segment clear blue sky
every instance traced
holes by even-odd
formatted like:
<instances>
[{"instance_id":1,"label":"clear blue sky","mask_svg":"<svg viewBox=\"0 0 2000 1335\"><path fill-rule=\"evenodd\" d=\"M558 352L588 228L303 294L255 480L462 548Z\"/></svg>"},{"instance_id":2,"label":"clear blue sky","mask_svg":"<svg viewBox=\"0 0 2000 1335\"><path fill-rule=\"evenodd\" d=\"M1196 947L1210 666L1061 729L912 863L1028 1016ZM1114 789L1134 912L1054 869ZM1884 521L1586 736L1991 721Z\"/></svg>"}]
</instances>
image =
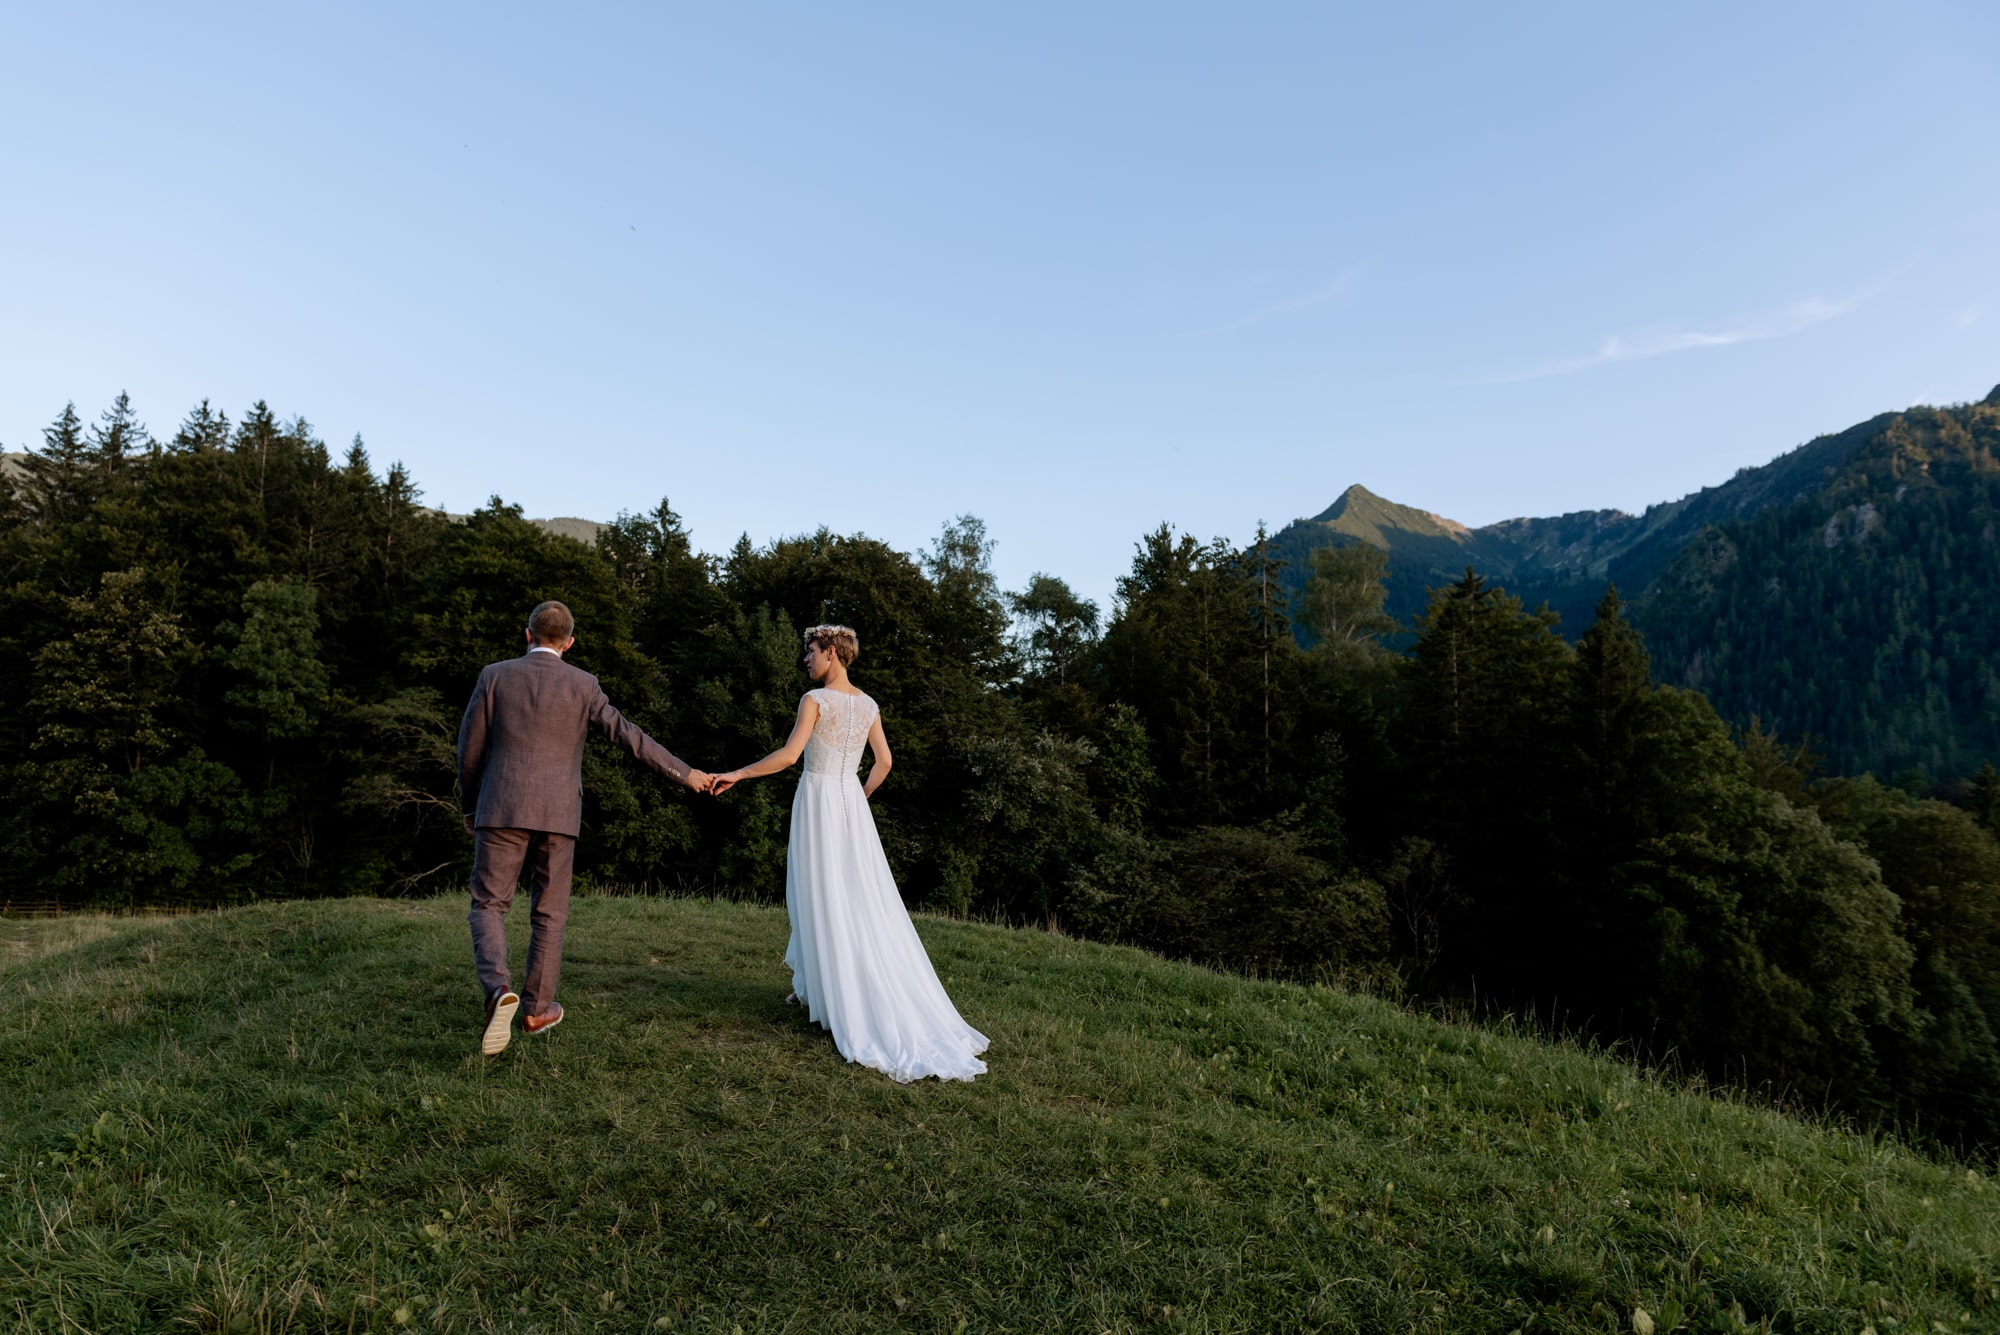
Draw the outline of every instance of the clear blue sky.
<instances>
[{"instance_id":1,"label":"clear blue sky","mask_svg":"<svg viewBox=\"0 0 2000 1335\"><path fill-rule=\"evenodd\" d=\"M161 435L204 396L236 416L255 398L411 467L431 503L463 511L496 492L534 514L606 517L669 497L708 551L826 525L920 548L956 512L987 520L1007 587L1044 569L1103 599L1141 532L1159 523L1232 539L1322 508L1350 483L1469 522L1667 500L1883 409L1980 397L2000 378L2000 5L1903 0L1897 4L444 6L11 6L0 35L0 444L28 446L68 399L93 418L122 387Z\"/></svg>"}]
</instances>

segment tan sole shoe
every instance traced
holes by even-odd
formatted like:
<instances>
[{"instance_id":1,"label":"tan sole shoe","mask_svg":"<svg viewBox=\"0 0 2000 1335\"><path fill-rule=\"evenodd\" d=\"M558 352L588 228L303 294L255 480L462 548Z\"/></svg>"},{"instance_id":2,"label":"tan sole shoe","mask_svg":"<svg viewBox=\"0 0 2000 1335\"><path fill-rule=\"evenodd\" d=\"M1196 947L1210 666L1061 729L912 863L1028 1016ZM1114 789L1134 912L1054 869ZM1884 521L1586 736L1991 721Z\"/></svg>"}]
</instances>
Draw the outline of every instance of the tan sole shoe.
<instances>
[{"instance_id":1,"label":"tan sole shoe","mask_svg":"<svg viewBox=\"0 0 2000 1335\"><path fill-rule=\"evenodd\" d=\"M497 1055L507 1047L511 1039L513 1019L520 1005L520 998L512 989L503 989L489 1001L485 1028L482 1037L481 1050L484 1055Z\"/></svg>"}]
</instances>

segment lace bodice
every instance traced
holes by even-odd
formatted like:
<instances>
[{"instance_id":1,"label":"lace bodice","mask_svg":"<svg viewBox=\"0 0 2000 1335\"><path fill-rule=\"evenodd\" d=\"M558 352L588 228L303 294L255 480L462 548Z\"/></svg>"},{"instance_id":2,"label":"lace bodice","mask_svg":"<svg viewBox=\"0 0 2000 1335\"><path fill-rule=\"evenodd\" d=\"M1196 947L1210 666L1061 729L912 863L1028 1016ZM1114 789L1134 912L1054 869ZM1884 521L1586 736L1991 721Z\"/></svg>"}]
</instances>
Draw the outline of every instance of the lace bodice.
<instances>
[{"instance_id":1,"label":"lace bodice","mask_svg":"<svg viewBox=\"0 0 2000 1335\"><path fill-rule=\"evenodd\" d=\"M804 755L805 773L855 776L870 730L879 712L876 703L865 694L850 695L824 687L807 693L818 705L819 715Z\"/></svg>"}]
</instances>

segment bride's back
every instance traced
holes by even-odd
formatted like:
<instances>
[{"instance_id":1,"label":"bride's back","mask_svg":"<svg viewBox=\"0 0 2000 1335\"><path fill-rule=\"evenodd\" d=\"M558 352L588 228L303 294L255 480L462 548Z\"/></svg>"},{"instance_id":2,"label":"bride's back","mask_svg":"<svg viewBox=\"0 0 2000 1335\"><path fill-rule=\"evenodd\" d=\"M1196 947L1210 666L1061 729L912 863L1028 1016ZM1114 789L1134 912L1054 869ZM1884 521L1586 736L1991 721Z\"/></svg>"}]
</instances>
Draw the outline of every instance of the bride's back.
<instances>
[{"instance_id":1,"label":"bride's back","mask_svg":"<svg viewBox=\"0 0 2000 1335\"><path fill-rule=\"evenodd\" d=\"M864 693L850 693L820 687L806 694L818 705L818 716L804 755L805 772L811 774L837 774L851 776L855 775L870 730L879 712L877 704Z\"/></svg>"}]
</instances>

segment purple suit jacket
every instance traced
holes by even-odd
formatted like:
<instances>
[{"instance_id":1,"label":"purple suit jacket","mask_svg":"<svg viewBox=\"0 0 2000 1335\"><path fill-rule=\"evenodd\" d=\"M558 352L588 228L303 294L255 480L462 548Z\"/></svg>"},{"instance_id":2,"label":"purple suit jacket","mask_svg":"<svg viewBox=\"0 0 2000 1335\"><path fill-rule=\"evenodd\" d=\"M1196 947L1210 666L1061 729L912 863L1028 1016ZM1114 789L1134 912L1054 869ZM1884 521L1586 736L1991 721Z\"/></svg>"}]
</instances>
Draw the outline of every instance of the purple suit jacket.
<instances>
[{"instance_id":1,"label":"purple suit jacket","mask_svg":"<svg viewBox=\"0 0 2000 1335\"><path fill-rule=\"evenodd\" d=\"M587 733L593 726L653 770L683 783L691 769L611 706L596 677L566 663L553 653L531 651L516 659L490 664L483 670L465 712L457 741L462 806L473 814L476 827L528 829L573 836L580 830L582 798L581 767Z\"/></svg>"}]
</instances>

